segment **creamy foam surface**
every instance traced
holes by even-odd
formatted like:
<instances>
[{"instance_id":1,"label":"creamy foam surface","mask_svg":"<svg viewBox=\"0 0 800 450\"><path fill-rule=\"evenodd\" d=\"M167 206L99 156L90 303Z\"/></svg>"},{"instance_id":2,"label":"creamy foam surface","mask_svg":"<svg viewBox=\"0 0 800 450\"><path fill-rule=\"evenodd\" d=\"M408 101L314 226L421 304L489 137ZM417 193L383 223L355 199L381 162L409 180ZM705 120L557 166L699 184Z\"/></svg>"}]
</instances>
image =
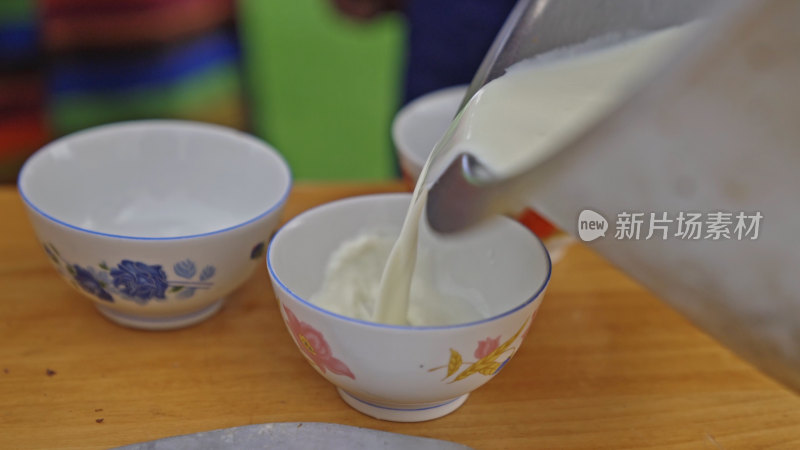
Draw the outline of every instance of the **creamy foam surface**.
<instances>
[{"instance_id":1,"label":"creamy foam surface","mask_svg":"<svg viewBox=\"0 0 800 450\"><path fill-rule=\"evenodd\" d=\"M507 73L484 86L468 103L431 154L420 176L400 235L392 245L384 238L368 235L358 237L345 243L331 258L322 289L310 300L322 307L344 315L382 323L406 325L440 325L462 323L482 318L473 303L439 293L424 267L415 267L415 261L424 265L425 257L417 257L418 229L426 201L428 186L456 155L466 151L477 157L497 175L508 175L540 162L619 103L630 89L689 36L692 29L685 26L653 33L612 45L601 42L590 42L572 49L559 50L512 66Z\"/></svg>"},{"instance_id":2,"label":"creamy foam surface","mask_svg":"<svg viewBox=\"0 0 800 450\"><path fill-rule=\"evenodd\" d=\"M335 313L363 320L387 323L396 323L375 320L381 287L381 278L388 259L397 239L397 235L373 234L363 234L345 242L334 252L326 269L322 289L313 295L310 300L314 304ZM460 292L445 279L445 287L440 287L434 279L431 258L427 257L425 249L420 249L418 263L411 267L412 276L408 286L399 285L399 289L409 289L404 298L409 300L396 310L395 314L403 318L402 325L423 326L449 325L476 321L488 316L488 305L474 292Z\"/></svg>"}]
</instances>

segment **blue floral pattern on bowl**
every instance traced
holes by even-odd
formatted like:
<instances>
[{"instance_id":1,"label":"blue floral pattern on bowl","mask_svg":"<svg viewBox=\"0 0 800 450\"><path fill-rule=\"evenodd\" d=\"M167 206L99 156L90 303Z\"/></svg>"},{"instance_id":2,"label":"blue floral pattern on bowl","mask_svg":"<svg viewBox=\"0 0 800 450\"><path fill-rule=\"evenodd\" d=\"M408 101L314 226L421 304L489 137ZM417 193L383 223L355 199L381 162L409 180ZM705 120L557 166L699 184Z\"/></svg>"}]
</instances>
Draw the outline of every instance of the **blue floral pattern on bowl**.
<instances>
[{"instance_id":1,"label":"blue floral pattern on bowl","mask_svg":"<svg viewBox=\"0 0 800 450\"><path fill-rule=\"evenodd\" d=\"M160 265L150 265L140 262L128 260L123 260L116 267L109 270L113 280L113 286L121 293L125 296L144 301L154 298L159 299L165 299L165 292L168 286L168 283L166 274Z\"/></svg>"},{"instance_id":2,"label":"blue floral pattern on bowl","mask_svg":"<svg viewBox=\"0 0 800 450\"><path fill-rule=\"evenodd\" d=\"M101 262L95 267L85 267L65 261L53 244L49 243L43 247L62 275L69 276L79 289L103 301L112 302L121 299L135 302L143 305L152 300L164 301L172 297L182 299L191 298L198 289L210 289L214 283L210 280L216 273L216 268L212 265L207 265L198 273L196 263L188 258L173 265L172 270L177 278L169 279L162 265L124 259L114 266L109 266L105 261Z\"/></svg>"},{"instance_id":3,"label":"blue floral pattern on bowl","mask_svg":"<svg viewBox=\"0 0 800 450\"><path fill-rule=\"evenodd\" d=\"M68 267L68 270L81 289L88 293L93 295L104 301L113 302L113 298L105 288L107 284L100 281L97 278L91 271L76 264Z\"/></svg>"}]
</instances>

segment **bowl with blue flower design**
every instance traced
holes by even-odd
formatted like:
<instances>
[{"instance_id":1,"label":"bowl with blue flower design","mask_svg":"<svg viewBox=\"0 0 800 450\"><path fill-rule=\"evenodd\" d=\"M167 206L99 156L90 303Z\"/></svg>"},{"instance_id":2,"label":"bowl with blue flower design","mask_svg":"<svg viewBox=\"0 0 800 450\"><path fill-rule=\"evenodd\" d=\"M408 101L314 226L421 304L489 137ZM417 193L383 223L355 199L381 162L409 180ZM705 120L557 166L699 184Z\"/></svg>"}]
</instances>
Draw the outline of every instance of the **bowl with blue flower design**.
<instances>
[{"instance_id":1,"label":"bowl with blue flower design","mask_svg":"<svg viewBox=\"0 0 800 450\"><path fill-rule=\"evenodd\" d=\"M336 261L342 243L376 231L392 236L398 235L411 199L408 194L381 194L354 197L325 204L298 215L280 229L271 242L267 254L268 270L284 322L300 353L316 371L334 385L345 403L362 413L384 420L407 422L430 420L452 413L464 404L471 392L488 382L504 369L521 346L534 320L550 278L551 263L546 248L536 236L518 222L508 218L498 218L485 226L459 235L446 237L435 234L421 221L415 277L425 270L430 276L430 289L412 290L407 316L422 304L441 302L424 308L424 325L390 325L376 322L315 303L315 296L330 274L331 261ZM356 289L341 289L341 304L351 303L348 294L363 292ZM456 301L445 304L432 291L453 296ZM345 278L355 284L368 284L354 274ZM461 314L461 307L471 307L477 314L468 316Z\"/></svg>"},{"instance_id":2,"label":"bowl with blue flower design","mask_svg":"<svg viewBox=\"0 0 800 450\"><path fill-rule=\"evenodd\" d=\"M51 262L67 282L90 299L102 314L120 325L144 329L174 329L200 322L219 310L226 297L251 276L261 260L270 236L276 228L291 185L290 169L278 152L259 139L226 127L184 121L150 120L105 125L63 137L43 147L28 159L20 172L18 186L34 230Z\"/></svg>"}]
</instances>

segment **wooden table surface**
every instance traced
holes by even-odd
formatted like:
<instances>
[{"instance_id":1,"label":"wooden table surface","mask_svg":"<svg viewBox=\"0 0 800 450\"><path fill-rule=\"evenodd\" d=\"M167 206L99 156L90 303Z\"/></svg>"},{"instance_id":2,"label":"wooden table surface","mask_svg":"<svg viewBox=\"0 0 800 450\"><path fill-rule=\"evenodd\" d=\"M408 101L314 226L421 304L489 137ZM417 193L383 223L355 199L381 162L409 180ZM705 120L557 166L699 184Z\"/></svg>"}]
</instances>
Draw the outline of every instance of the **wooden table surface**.
<instances>
[{"instance_id":1,"label":"wooden table surface","mask_svg":"<svg viewBox=\"0 0 800 450\"><path fill-rule=\"evenodd\" d=\"M551 285L532 329L517 355L494 380L474 392L462 408L447 417L423 423L405 424L374 420L347 407L331 386L305 362L282 324L264 265L245 285L236 291L217 315L198 325L177 331L150 332L125 329L104 319L85 298L60 279L36 241L15 188L2 187L0 197L0 448L104 448L200 431L267 422L332 422L455 441L480 449L509 448L637 448L738 449L773 448L800 449L800 397L768 379L701 332L590 251L576 244L555 267ZM404 189L401 184L302 184L294 188L284 215L286 219L316 204L351 195Z\"/></svg>"}]
</instances>

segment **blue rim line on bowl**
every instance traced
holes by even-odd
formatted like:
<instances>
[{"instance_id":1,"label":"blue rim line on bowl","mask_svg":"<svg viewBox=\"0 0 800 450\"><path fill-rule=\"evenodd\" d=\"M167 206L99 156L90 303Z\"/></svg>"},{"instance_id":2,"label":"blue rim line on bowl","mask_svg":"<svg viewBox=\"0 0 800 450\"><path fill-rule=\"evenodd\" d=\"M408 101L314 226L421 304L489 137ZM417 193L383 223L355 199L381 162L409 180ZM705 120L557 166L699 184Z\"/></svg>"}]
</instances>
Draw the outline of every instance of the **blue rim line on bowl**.
<instances>
[{"instance_id":1,"label":"blue rim line on bowl","mask_svg":"<svg viewBox=\"0 0 800 450\"><path fill-rule=\"evenodd\" d=\"M132 121L118 122L99 126L73 133L52 141L35 152L25 162L20 170L17 180L17 186L21 197L28 206L42 216L58 224L74 230L100 236L132 240L159 241L186 239L204 237L222 233L249 225L270 214L286 202L293 186L293 180L290 167L284 157L277 151L263 141L245 133L231 128L213 124L179 120L136 120ZM276 203L272 205L265 211L250 219L232 226L208 232L189 235L162 237L149 237L120 235L90 230L65 222L46 213L39 208L26 196L21 183L22 178L29 163L36 157L50 147L59 143L63 140L98 131L104 129L137 124L139 125L148 123L165 124L173 124L194 127L211 128L235 135L239 138L271 150L279 160L286 172L288 180L287 188Z\"/></svg>"},{"instance_id":2,"label":"blue rim line on bowl","mask_svg":"<svg viewBox=\"0 0 800 450\"><path fill-rule=\"evenodd\" d=\"M423 411L438 408L452 403L462 399L463 395L468 395L470 394L465 394L438 404L426 407L405 409L406 408L396 408L383 406L368 402L361 399L342 389L338 389L350 398L366 405L376 408L395 411L404 411L408 412L419 411Z\"/></svg>"},{"instance_id":3,"label":"blue rim line on bowl","mask_svg":"<svg viewBox=\"0 0 800 450\"><path fill-rule=\"evenodd\" d=\"M490 322L511 314L527 306L540 297L550 280L552 272L552 263L549 253L541 240L526 228L512 219L507 219L529 233L542 248L547 259L547 274L542 284L530 298L521 304L500 314L480 320L458 324L446 325L424 326L396 325L372 322L354 318L335 313L320 307L302 298L286 286L277 275L273 268L271 259L274 242L284 228L289 226L302 217L318 209L328 207L335 204L357 198L372 197L410 197L411 194L403 193L391 193L387 194L372 194L350 197L323 204L307 210L294 217L279 228L270 241L266 257L268 270L271 276L289 295L303 304L311 308L336 318L366 326L380 328L403 330L413 329L420 330L439 330L461 328Z\"/></svg>"}]
</instances>

